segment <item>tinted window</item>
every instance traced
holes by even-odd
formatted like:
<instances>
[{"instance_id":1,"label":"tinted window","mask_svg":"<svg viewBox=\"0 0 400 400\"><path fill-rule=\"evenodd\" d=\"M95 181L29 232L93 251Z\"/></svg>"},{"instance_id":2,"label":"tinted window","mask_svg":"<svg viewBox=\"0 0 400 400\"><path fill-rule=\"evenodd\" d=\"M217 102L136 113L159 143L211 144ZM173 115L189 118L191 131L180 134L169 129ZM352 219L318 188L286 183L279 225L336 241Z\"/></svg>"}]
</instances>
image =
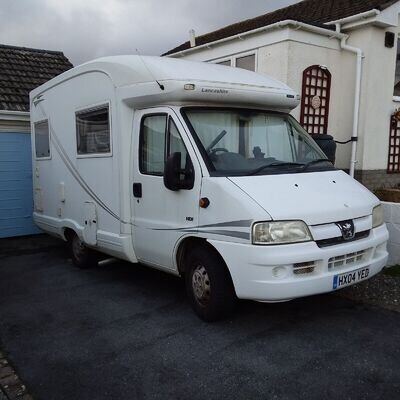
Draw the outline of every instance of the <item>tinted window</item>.
<instances>
[{"instance_id":1,"label":"tinted window","mask_svg":"<svg viewBox=\"0 0 400 400\"><path fill-rule=\"evenodd\" d=\"M111 152L110 143L110 134L109 111L108 105L103 107L76 113L77 146L77 150L78 154L86 154L109 153Z\"/></svg>"},{"instance_id":2,"label":"tinted window","mask_svg":"<svg viewBox=\"0 0 400 400\"><path fill-rule=\"evenodd\" d=\"M35 138L35 152L37 158L41 158L50 157L49 131L49 127L47 119L46 121L38 122L34 124Z\"/></svg>"}]
</instances>

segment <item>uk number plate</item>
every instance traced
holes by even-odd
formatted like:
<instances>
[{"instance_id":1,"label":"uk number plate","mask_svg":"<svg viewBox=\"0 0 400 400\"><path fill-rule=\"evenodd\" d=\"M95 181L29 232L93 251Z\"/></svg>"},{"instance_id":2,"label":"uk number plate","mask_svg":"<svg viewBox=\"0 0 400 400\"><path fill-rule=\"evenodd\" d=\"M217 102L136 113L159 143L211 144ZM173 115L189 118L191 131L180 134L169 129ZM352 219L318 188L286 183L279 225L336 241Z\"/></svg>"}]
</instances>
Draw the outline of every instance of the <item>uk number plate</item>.
<instances>
[{"instance_id":1,"label":"uk number plate","mask_svg":"<svg viewBox=\"0 0 400 400\"><path fill-rule=\"evenodd\" d=\"M366 267L361 269L333 276L333 290L337 289L351 285L364 280L368 278L370 271L368 267Z\"/></svg>"}]
</instances>

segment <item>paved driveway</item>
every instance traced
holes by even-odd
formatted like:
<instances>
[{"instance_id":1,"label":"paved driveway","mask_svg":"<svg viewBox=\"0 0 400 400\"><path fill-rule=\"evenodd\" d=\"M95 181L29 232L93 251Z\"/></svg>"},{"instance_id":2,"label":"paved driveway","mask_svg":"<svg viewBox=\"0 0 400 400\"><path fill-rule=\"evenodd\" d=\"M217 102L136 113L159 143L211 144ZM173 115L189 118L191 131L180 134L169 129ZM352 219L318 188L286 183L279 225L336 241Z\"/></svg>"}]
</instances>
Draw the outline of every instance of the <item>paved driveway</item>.
<instances>
[{"instance_id":1,"label":"paved driveway","mask_svg":"<svg viewBox=\"0 0 400 400\"><path fill-rule=\"evenodd\" d=\"M73 267L62 249L55 248L40 252L0 257L0 344L36 399L50 400L153 399L374 399L400 399L400 314L354 303L336 296L329 295L272 305L242 302L234 319L222 323L207 325L194 315L185 299L184 287L178 278L145 268L120 262L101 266L95 270L81 271Z\"/></svg>"}]
</instances>

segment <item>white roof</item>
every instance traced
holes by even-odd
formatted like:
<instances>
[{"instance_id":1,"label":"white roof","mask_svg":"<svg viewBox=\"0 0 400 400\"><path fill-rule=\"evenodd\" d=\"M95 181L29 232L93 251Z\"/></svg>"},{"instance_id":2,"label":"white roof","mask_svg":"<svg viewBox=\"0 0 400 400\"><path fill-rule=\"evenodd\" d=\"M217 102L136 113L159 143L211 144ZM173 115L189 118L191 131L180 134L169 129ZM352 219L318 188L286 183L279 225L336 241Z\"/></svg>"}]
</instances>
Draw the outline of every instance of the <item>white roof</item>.
<instances>
[{"instance_id":1,"label":"white roof","mask_svg":"<svg viewBox=\"0 0 400 400\"><path fill-rule=\"evenodd\" d=\"M229 97L231 101L236 101L241 90L247 101L251 100L250 92L257 91L256 103L269 102L265 97L264 101L260 96L273 93L275 98L279 94L279 106L290 109L297 105L298 101L297 94L285 84L268 76L242 69L201 62L195 62L171 58L131 55L100 58L80 65L58 76L31 92L31 98L64 81L82 73L93 71L100 71L108 75L116 88L128 88L134 85L150 83L155 86L157 81L165 85L167 89L165 95L174 91L174 100L178 101L183 89L182 83L196 83L196 96L198 97L200 87L232 89L228 96L223 96L224 100ZM203 91L203 100L217 100L215 93L206 98ZM180 81L182 89L178 95L177 85ZM188 93L184 93L182 100L189 100ZM235 91L236 97L232 96ZM270 99L272 103L275 101Z\"/></svg>"}]
</instances>

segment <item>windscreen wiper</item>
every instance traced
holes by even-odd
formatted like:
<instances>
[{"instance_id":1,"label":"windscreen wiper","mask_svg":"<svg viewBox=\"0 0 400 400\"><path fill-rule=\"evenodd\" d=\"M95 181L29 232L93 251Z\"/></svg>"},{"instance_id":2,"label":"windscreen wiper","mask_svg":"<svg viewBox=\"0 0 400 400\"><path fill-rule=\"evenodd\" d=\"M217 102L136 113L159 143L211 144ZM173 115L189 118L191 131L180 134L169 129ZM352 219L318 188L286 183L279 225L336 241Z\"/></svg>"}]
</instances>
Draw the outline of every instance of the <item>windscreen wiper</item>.
<instances>
[{"instance_id":1,"label":"windscreen wiper","mask_svg":"<svg viewBox=\"0 0 400 400\"><path fill-rule=\"evenodd\" d=\"M321 163L328 163L332 165L333 167L333 165L330 160L326 159L318 159L311 161L303 165L305 166L302 169L302 171L306 171L310 166L315 165Z\"/></svg>"},{"instance_id":2,"label":"windscreen wiper","mask_svg":"<svg viewBox=\"0 0 400 400\"><path fill-rule=\"evenodd\" d=\"M306 165L301 163L285 162L274 162L276 163L267 164L260 167L254 170L249 172L248 175L255 175L260 172L264 170L264 169L282 167L303 167Z\"/></svg>"}]
</instances>

